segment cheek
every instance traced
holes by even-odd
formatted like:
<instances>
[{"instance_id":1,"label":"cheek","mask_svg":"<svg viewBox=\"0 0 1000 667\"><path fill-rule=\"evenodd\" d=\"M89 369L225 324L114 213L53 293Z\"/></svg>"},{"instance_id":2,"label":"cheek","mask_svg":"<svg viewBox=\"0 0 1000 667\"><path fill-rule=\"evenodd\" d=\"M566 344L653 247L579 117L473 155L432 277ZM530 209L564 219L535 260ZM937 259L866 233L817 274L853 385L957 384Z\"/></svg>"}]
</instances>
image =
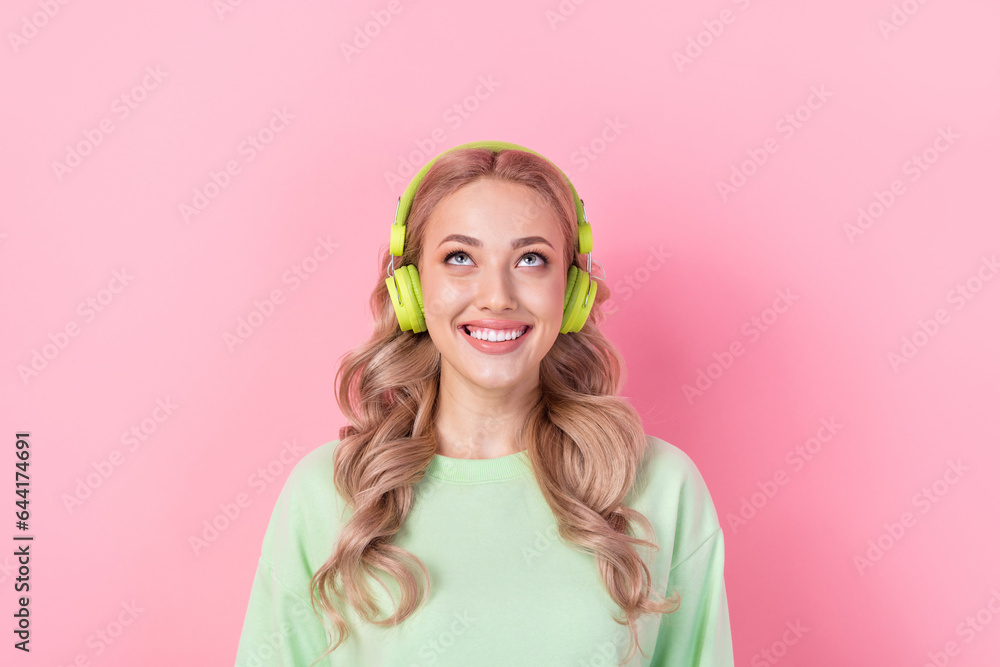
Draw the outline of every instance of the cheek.
<instances>
[{"instance_id":1,"label":"cheek","mask_svg":"<svg viewBox=\"0 0 1000 667\"><path fill-rule=\"evenodd\" d=\"M538 308L546 313L551 317L561 317L564 308L565 294L565 285L557 283L545 291L543 300L538 303Z\"/></svg>"},{"instance_id":2,"label":"cheek","mask_svg":"<svg viewBox=\"0 0 1000 667\"><path fill-rule=\"evenodd\" d=\"M436 318L447 318L458 309L463 301L463 294L447 281L436 275L429 275L426 280L421 275L421 284L425 317Z\"/></svg>"}]
</instances>

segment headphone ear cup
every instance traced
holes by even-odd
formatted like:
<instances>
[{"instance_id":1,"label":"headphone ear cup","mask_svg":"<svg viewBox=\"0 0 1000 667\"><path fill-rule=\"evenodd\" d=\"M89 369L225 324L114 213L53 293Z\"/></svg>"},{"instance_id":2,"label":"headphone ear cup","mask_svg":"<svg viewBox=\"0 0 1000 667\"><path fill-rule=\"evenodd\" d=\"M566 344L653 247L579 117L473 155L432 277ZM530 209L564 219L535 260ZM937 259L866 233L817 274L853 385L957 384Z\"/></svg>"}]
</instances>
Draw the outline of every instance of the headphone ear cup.
<instances>
[{"instance_id":1,"label":"headphone ear cup","mask_svg":"<svg viewBox=\"0 0 1000 667\"><path fill-rule=\"evenodd\" d=\"M412 330L415 334L425 330L425 325L420 297L415 296L414 290L420 290L418 273L413 265L406 265L395 270L395 281L399 286L399 293L397 294L393 278L389 277L385 280L392 304L400 326L403 331Z\"/></svg>"},{"instance_id":2,"label":"headphone ear cup","mask_svg":"<svg viewBox=\"0 0 1000 667\"><path fill-rule=\"evenodd\" d=\"M403 289L403 278L401 271L395 271L396 278L394 282L393 277L386 277L385 282L394 311L401 330L405 331L410 328L409 319L405 305L401 304ZM399 283L400 291L397 293L396 284Z\"/></svg>"},{"instance_id":3,"label":"headphone ear cup","mask_svg":"<svg viewBox=\"0 0 1000 667\"><path fill-rule=\"evenodd\" d=\"M573 332L577 332L582 329L588 318L594 303L596 297L597 285L595 280L591 279L587 273L581 271L581 278L578 280L579 292L584 298L578 303L580 304L576 311L576 317L569 324L569 331ZM585 301L587 305L583 305Z\"/></svg>"},{"instance_id":4,"label":"headphone ear cup","mask_svg":"<svg viewBox=\"0 0 1000 667\"><path fill-rule=\"evenodd\" d=\"M573 327L579 318L580 311L589 286L589 276L573 264L568 273L566 296L565 294L563 319L560 333L569 333L579 330Z\"/></svg>"},{"instance_id":5,"label":"headphone ear cup","mask_svg":"<svg viewBox=\"0 0 1000 667\"><path fill-rule=\"evenodd\" d=\"M405 268L409 276L409 285L413 298L412 302L415 317L413 329L415 333L426 331L426 323L424 315L424 306L422 296L422 290L418 270L414 265L407 265Z\"/></svg>"},{"instance_id":6,"label":"headphone ear cup","mask_svg":"<svg viewBox=\"0 0 1000 667\"><path fill-rule=\"evenodd\" d=\"M416 272L415 268L411 265L404 265L396 272L402 295L403 306L406 312L407 318L407 324L406 329L411 329L414 333L418 333L422 331L423 317L415 296L413 283Z\"/></svg>"},{"instance_id":7,"label":"headphone ear cup","mask_svg":"<svg viewBox=\"0 0 1000 667\"><path fill-rule=\"evenodd\" d=\"M572 264L567 275L566 291L564 297L564 316L569 307L570 303L578 276L578 269Z\"/></svg>"},{"instance_id":8,"label":"headphone ear cup","mask_svg":"<svg viewBox=\"0 0 1000 667\"><path fill-rule=\"evenodd\" d=\"M567 326L569 320L571 299L572 300L576 283L578 279L578 271L575 266L571 266L568 272L567 277L566 291L564 297L564 304L563 317L560 329L560 333L565 333L569 330Z\"/></svg>"}]
</instances>

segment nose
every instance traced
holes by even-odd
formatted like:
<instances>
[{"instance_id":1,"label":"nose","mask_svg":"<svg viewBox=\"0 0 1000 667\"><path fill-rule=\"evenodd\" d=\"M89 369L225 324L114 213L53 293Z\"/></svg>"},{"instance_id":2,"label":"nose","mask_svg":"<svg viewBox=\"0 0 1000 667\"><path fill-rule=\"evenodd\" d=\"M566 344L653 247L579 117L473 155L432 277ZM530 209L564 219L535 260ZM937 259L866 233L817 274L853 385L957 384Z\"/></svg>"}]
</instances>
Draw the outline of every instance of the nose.
<instances>
[{"instance_id":1,"label":"nose","mask_svg":"<svg viewBox=\"0 0 1000 667\"><path fill-rule=\"evenodd\" d=\"M482 271L478 286L478 307L483 310L489 310L498 313L508 309L512 310L517 308L513 278L503 265Z\"/></svg>"}]
</instances>

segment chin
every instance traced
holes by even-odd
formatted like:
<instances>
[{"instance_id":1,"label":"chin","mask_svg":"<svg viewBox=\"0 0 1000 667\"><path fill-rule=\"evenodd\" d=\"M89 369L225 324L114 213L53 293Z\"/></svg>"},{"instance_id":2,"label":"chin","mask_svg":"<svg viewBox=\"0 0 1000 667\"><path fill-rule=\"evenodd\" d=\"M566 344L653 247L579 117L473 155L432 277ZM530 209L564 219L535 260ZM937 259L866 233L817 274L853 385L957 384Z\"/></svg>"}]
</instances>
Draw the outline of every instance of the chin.
<instances>
[{"instance_id":1,"label":"chin","mask_svg":"<svg viewBox=\"0 0 1000 667\"><path fill-rule=\"evenodd\" d=\"M535 376L528 373L520 373L511 376L507 375L497 376L499 375L478 375L474 373L466 374L466 377L469 381L483 388L490 389L499 389L504 388L513 389L523 384L530 382Z\"/></svg>"}]
</instances>

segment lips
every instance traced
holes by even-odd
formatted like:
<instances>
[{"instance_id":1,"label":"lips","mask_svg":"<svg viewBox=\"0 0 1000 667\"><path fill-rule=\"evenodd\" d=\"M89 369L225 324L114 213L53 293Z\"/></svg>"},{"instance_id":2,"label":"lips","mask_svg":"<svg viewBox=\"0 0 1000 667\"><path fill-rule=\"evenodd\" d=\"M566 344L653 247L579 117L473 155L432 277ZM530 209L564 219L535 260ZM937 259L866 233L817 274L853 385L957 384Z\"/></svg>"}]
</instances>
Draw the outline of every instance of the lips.
<instances>
[{"instance_id":1,"label":"lips","mask_svg":"<svg viewBox=\"0 0 1000 667\"><path fill-rule=\"evenodd\" d=\"M511 353L520 348L532 330L531 325L521 322L506 320L476 320L457 326L464 338L472 347L481 352L490 355L502 355ZM494 335L495 341L488 338L494 332L504 332L503 336ZM477 330L480 337L472 334L469 329L471 327ZM519 334L507 338L509 331L520 332ZM490 322L489 326L479 324L483 322ZM495 328L498 324L501 328ZM487 335L483 337L485 331Z\"/></svg>"},{"instance_id":2,"label":"lips","mask_svg":"<svg viewBox=\"0 0 1000 667\"><path fill-rule=\"evenodd\" d=\"M458 329L467 335L467 336L481 340L493 342L501 342L505 340L517 339L526 334L531 327L526 324L507 321L511 323L500 326L487 326L474 323L476 322L459 325Z\"/></svg>"}]
</instances>

